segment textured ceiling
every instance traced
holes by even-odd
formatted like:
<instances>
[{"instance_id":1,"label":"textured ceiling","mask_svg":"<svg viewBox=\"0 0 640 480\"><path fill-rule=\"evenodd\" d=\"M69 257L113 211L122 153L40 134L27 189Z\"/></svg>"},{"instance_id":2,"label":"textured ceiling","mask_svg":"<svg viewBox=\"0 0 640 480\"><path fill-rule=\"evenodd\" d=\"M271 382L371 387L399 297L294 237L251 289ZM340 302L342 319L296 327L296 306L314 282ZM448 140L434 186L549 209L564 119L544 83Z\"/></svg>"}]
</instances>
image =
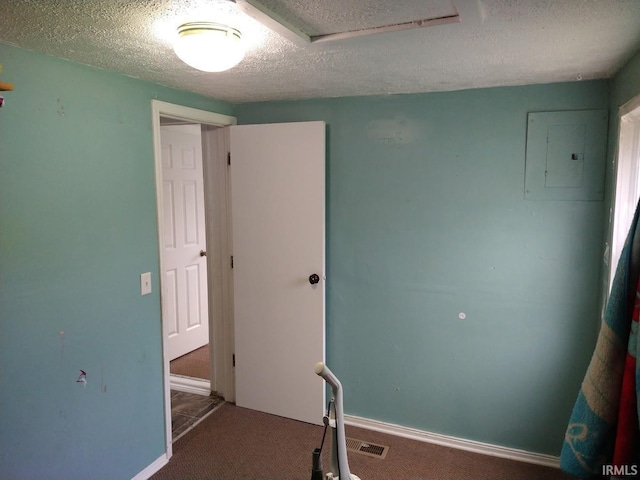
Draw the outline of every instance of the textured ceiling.
<instances>
[{"instance_id":1,"label":"textured ceiling","mask_svg":"<svg viewBox=\"0 0 640 480\"><path fill-rule=\"evenodd\" d=\"M285 21L296 26L305 33L313 36L373 28L409 22L415 20L437 18L458 14L452 0L403 0L399 2L381 1L364 1L324 0L320 1L298 0L260 0L260 3Z\"/></svg>"},{"instance_id":2,"label":"textured ceiling","mask_svg":"<svg viewBox=\"0 0 640 480\"><path fill-rule=\"evenodd\" d=\"M284 19L310 34L333 33L428 18L452 7L460 16L462 22L312 44L292 43L241 12L233 2L224 0L3 0L0 15L0 41L139 78L233 102L453 90L481 87L555 82L611 77L640 47L640 0L409 0L394 2L383 0L263 0L263 4ZM247 50L244 61L231 70L221 73L206 73L195 71L178 60L171 47L171 38L179 24L203 18L231 24L242 31Z\"/></svg>"}]
</instances>

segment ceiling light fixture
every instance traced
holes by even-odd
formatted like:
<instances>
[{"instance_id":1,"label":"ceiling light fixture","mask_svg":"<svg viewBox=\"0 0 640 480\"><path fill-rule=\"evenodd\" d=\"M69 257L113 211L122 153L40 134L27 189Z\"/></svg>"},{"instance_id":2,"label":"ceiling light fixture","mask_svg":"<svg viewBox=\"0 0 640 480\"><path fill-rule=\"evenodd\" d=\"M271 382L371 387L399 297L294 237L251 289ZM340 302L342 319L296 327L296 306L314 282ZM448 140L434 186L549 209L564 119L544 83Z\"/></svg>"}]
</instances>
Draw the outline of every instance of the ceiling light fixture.
<instances>
[{"instance_id":1,"label":"ceiling light fixture","mask_svg":"<svg viewBox=\"0 0 640 480\"><path fill-rule=\"evenodd\" d=\"M187 64L196 69L207 72L221 72L236 66L244 57L244 50L242 44L240 31L231 27L211 22L189 22L178 27L178 36L174 44L174 50L177 56Z\"/></svg>"}]
</instances>

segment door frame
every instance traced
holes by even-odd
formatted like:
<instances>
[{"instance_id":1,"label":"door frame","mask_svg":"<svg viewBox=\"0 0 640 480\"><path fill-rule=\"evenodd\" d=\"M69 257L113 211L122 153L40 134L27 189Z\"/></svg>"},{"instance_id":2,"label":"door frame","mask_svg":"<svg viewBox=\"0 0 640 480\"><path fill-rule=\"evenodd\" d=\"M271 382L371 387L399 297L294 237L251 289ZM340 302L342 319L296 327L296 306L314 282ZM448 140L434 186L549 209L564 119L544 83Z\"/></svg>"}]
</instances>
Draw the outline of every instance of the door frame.
<instances>
[{"instance_id":1,"label":"door frame","mask_svg":"<svg viewBox=\"0 0 640 480\"><path fill-rule=\"evenodd\" d=\"M229 182L226 155L229 147L227 134L210 164L206 161L205 152L212 153L213 145L207 145L208 141L203 135L203 156L205 207L205 225L208 250L213 251L213 255L207 255L207 268L209 312L209 341L211 368L210 389L223 396L228 401L234 401L235 396L232 355L234 342L233 335L233 303L232 280L229 261L231 249L230 235ZM164 314L165 310L162 275L164 271L163 225L164 221L162 211L163 193L162 160L160 117L168 117L216 127L224 127L237 124L236 117L192 108L152 99L151 104L158 235L159 259L159 282L160 288L163 373L163 382L165 413L165 441L167 461L172 455L171 402L171 392L170 366L164 324Z\"/></svg>"}]
</instances>

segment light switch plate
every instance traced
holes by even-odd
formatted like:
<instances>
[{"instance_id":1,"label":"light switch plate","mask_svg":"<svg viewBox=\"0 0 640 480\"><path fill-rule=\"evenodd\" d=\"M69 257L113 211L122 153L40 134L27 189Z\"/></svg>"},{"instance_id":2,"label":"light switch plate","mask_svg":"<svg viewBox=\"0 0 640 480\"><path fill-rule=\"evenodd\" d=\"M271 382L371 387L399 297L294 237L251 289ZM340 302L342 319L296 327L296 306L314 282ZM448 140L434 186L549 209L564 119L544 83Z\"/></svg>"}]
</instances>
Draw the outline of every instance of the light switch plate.
<instances>
[{"instance_id":1,"label":"light switch plate","mask_svg":"<svg viewBox=\"0 0 640 480\"><path fill-rule=\"evenodd\" d=\"M151 281L151 272L147 272L140 275L140 285L141 295L146 295L151 293L152 292Z\"/></svg>"}]
</instances>

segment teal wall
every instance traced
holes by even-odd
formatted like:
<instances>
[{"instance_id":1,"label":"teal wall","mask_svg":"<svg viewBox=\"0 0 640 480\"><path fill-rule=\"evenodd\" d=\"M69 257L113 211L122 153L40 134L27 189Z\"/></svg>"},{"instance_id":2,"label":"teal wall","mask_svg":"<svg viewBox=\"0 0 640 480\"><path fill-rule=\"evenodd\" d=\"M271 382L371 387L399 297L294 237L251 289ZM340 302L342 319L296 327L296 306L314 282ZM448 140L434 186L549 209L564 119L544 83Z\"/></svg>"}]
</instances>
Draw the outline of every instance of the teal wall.
<instances>
[{"instance_id":1,"label":"teal wall","mask_svg":"<svg viewBox=\"0 0 640 480\"><path fill-rule=\"evenodd\" d=\"M4 93L6 101L0 116L0 479L130 479L159 457L165 451L157 233L151 117L151 98L223 113L232 113L231 105L2 44L0 48L3 81L14 82L15 91ZM140 297L140 272L153 272L153 294ZM76 382L81 368L87 372L87 386Z\"/></svg>"},{"instance_id":2,"label":"teal wall","mask_svg":"<svg viewBox=\"0 0 640 480\"><path fill-rule=\"evenodd\" d=\"M131 478L164 452L158 261L150 104L151 98L238 116L241 123L324 120L328 123L328 361L345 385L347 413L455 436L538 452L558 455L567 419L592 350L598 324L598 289L605 220L603 202L532 202L523 200L526 112L606 108L636 91L640 60L636 57L613 82L611 97L607 81L489 89L434 94L260 103L235 106L1 44L2 80L16 84L0 114L0 478ZM152 271L154 294L139 296L139 273ZM88 371L86 388L76 382L80 369Z\"/></svg>"},{"instance_id":3,"label":"teal wall","mask_svg":"<svg viewBox=\"0 0 640 480\"><path fill-rule=\"evenodd\" d=\"M241 104L235 109L240 124L324 119L328 125L328 229L327 358L345 387L345 408L347 413L439 433L536 452L558 455L569 415L593 347L599 321L598 295L604 221L603 202L553 201L527 201L523 200L527 115L531 111L608 109L609 91L608 81L473 90L444 93Z\"/></svg>"}]
</instances>

